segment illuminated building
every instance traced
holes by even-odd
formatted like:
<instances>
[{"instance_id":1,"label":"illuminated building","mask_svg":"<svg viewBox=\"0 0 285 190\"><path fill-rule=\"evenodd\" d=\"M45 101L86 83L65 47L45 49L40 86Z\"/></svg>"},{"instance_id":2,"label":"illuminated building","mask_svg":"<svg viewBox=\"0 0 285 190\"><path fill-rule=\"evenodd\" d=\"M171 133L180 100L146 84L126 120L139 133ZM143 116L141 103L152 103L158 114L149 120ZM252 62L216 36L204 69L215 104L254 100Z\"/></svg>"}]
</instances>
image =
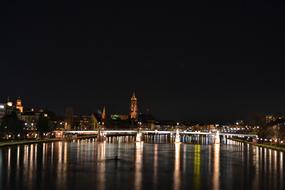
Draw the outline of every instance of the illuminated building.
<instances>
[{"instance_id":1,"label":"illuminated building","mask_svg":"<svg viewBox=\"0 0 285 190\"><path fill-rule=\"evenodd\" d=\"M1 102L0 107L0 121L4 116L6 111L5 108L5 104L2 104Z\"/></svg>"},{"instance_id":2,"label":"illuminated building","mask_svg":"<svg viewBox=\"0 0 285 190\"><path fill-rule=\"evenodd\" d=\"M19 118L23 121L25 122L25 126L26 130L36 130L37 128L37 124L39 120L41 112L40 114L40 112L31 111L27 112L21 113Z\"/></svg>"},{"instance_id":3,"label":"illuminated building","mask_svg":"<svg viewBox=\"0 0 285 190\"><path fill-rule=\"evenodd\" d=\"M106 115L106 110L105 106L104 106L101 118L102 118L102 123L104 126L106 119L107 116Z\"/></svg>"},{"instance_id":4,"label":"illuminated building","mask_svg":"<svg viewBox=\"0 0 285 190\"><path fill-rule=\"evenodd\" d=\"M278 118L272 115L266 115L265 117L265 121L267 124L270 123L275 122L277 119Z\"/></svg>"},{"instance_id":5,"label":"illuminated building","mask_svg":"<svg viewBox=\"0 0 285 190\"><path fill-rule=\"evenodd\" d=\"M22 103L22 101L19 97L16 101L16 103L14 106L13 101L12 102L8 96L6 103L2 105L2 109L5 109L6 114L9 114L13 112L14 111L16 111L19 115L19 113L23 113L23 108L24 110Z\"/></svg>"},{"instance_id":6,"label":"illuminated building","mask_svg":"<svg viewBox=\"0 0 285 190\"><path fill-rule=\"evenodd\" d=\"M66 114L65 121L66 119L65 124L65 130L71 130L73 121L73 109L70 107L66 109Z\"/></svg>"},{"instance_id":7,"label":"illuminated building","mask_svg":"<svg viewBox=\"0 0 285 190\"><path fill-rule=\"evenodd\" d=\"M9 100L11 99L8 97L7 100L6 104L8 108L9 107L13 107L13 102Z\"/></svg>"},{"instance_id":8,"label":"illuminated building","mask_svg":"<svg viewBox=\"0 0 285 190\"><path fill-rule=\"evenodd\" d=\"M137 120L138 116L138 110L137 99L135 95L135 94L134 92L131 98L130 111L130 118L133 120Z\"/></svg>"},{"instance_id":9,"label":"illuminated building","mask_svg":"<svg viewBox=\"0 0 285 190\"><path fill-rule=\"evenodd\" d=\"M94 130L98 129L100 125L101 118L100 118L99 114L95 113L94 112L91 116L90 120L91 124L91 129Z\"/></svg>"},{"instance_id":10,"label":"illuminated building","mask_svg":"<svg viewBox=\"0 0 285 190\"><path fill-rule=\"evenodd\" d=\"M126 128L130 125L129 120L129 115L117 114L112 114L110 117L110 122L108 126L110 126L112 128Z\"/></svg>"},{"instance_id":11,"label":"illuminated building","mask_svg":"<svg viewBox=\"0 0 285 190\"><path fill-rule=\"evenodd\" d=\"M5 110L6 114L9 114L13 112L14 110L13 102L9 100L11 99L8 97L7 100L5 107Z\"/></svg>"},{"instance_id":12,"label":"illuminated building","mask_svg":"<svg viewBox=\"0 0 285 190\"><path fill-rule=\"evenodd\" d=\"M124 115L115 114L111 115L111 119L114 120L120 120L125 121L129 119L129 116L128 115Z\"/></svg>"},{"instance_id":13,"label":"illuminated building","mask_svg":"<svg viewBox=\"0 0 285 190\"><path fill-rule=\"evenodd\" d=\"M16 109L17 109L21 112L19 113L23 113L23 108L24 110L22 103L22 101L19 97L16 101Z\"/></svg>"},{"instance_id":14,"label":"illuminated building","mask_svg":"<svg viewBox=\"0 0 285 190\"><path fill-rule=\"evenodd\" d=\"M83 116L85 115L81 116L75 115L74 114L73 119L71 126L71 129L75 130L79 130L81 131L94 129L94 126L92 126L93 122L92 124L92 118L89 116Z\"/></svg>"}]
</instances>

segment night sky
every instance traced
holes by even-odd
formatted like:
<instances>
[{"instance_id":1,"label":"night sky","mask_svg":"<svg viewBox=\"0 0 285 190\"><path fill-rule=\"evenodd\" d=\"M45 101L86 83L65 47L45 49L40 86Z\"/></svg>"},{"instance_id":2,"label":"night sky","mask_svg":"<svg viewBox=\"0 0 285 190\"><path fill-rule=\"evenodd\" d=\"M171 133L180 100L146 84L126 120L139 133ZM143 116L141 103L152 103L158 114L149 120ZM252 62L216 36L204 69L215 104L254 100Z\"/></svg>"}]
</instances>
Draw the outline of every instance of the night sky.
<instances>
[{"instance_id":1,"label":"night sky","mask_svg":"<svg viewBox=\"0 0 285 190\"><path fill-rule=\"evenodd\" d=\"M140 111L144 112L147 108L158 119L172 120L228 121L246 118L253 114L285 113L284 46L284 5L280 2L262 1L248 1L223 2L213 1L187 2L190 4L164 4L156 5L138 4L86 4L70 1L55 4L40 2L29 3L25 1L11 3L0 6L0 54L1 82L0 99L3 103L9 95L12 98L22 97L25 106L45 106L59 114L64 114L66 107L73 106L75 113L86 114L96 111L106 105L107 113L129 113L129 100L134 90L138 98Z\"/></svg>"}]
</instances>

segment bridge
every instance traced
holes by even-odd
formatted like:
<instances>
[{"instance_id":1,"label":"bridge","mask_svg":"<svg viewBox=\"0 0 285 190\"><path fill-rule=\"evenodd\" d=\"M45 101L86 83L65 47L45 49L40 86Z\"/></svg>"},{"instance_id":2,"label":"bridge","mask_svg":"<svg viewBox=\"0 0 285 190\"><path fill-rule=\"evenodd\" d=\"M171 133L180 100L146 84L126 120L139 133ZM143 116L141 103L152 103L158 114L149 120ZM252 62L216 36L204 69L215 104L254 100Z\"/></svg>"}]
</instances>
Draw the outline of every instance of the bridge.
<instances>
[{"instance_id":1,"label":"bridge","mask_svg":"<svg viewBox=\"0 0 285 190\"><path fill-rule=\"evenodd\" d=\"M202 135L209 136L214 138L214 143L220 143L220 137L228 137L226 138L238 137L242 138L247 137L255 139L259 136L252 134L247 134L227 133L220 133L219 131L215 131L211 132L211 131L207 132L195 131L181 131L177 129L174 131L170 131L150 130L100 130L80 131L62 131L62 135L64 136L69 135L96 135L100 141L104 141L104 139L108 136L122 136L131 135L136 136L136 141L138 142L142 141L142 136L145 135L169 135L175 137L175 142L180 142L180 137L184 135Z\"/></svg>"}]
</instances>

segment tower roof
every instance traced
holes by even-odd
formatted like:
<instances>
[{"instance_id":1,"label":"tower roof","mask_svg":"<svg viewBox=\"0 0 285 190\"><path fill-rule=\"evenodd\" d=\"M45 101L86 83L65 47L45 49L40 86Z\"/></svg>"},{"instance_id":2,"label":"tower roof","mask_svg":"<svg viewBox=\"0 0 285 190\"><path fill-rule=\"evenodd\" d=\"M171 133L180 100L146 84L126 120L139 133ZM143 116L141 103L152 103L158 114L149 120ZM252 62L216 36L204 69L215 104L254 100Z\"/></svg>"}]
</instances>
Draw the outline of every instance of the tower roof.
<instances>
[{"instance_id":1,"label":"tower roof","mask_svg":"<svg viewBox=\"0 0 285 190\"><path fill-rule=\"evenodd\" d=\"M131 98L132 100L136 100L137 99L134 91Z\"/></svg>"},{"instance_id":2,"label":"tower roof","mask_svg":"<svg viewBox=\"0 0 285 190\"><path fill-rule=\"evenodd\" d=\"M102 117L103 120L107 119L106 118L106 110L105 106L104 106L101 117Z\"/></svg>"}]
</instances>

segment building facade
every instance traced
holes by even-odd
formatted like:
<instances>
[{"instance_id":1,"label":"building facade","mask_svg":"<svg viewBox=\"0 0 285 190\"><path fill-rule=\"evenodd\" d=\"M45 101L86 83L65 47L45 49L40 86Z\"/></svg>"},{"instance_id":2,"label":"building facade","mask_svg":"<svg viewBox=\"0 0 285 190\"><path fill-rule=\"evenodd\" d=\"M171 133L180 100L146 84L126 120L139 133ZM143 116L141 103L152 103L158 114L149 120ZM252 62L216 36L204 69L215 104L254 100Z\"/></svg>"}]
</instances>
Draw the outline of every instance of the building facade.
<instances>
[{"instance_id":1,"label":"building facade","mask_svg":"<svg viewBox=\"0 0 285 190\"><path fill-rule=\"evenodd\" d=\"M16 109L21 113L23 113L24 109L23 104L22 106L22 101L19 97L16 101Z\"/></svg>"}]
</instances>

